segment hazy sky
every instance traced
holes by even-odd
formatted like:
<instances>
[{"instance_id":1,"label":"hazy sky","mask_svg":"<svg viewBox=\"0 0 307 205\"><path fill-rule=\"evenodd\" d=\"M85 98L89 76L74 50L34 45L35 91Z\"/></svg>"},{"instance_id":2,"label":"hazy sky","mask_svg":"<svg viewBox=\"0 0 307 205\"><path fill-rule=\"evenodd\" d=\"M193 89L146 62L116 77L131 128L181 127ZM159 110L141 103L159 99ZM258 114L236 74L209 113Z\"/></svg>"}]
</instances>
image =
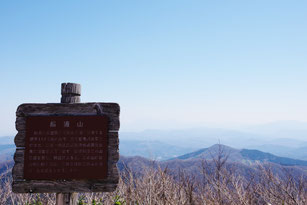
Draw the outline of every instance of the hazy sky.
<instances>
[{"instance_id":1,"label":"hazy sky","mask_svg":"<svg viewBox=\"0 0 307 205\"><path fill-rule=\"evenodd\" d=\"M121 130L163 129L207 126L213 124L231 124L262 123L279 120L290 120L307 121L307 1L259 0L255 1L239 0L182 1L178 0L130 1L93 1L32 1L1 1L0 6L0 87L1 94L0 121L0 136L14 134L15 111L18 105L24 103L43 103L60 102L60 83L65 82L76 82L82 85L82 101L118 102L121 107Z\"/></svg>"}]
</instances>

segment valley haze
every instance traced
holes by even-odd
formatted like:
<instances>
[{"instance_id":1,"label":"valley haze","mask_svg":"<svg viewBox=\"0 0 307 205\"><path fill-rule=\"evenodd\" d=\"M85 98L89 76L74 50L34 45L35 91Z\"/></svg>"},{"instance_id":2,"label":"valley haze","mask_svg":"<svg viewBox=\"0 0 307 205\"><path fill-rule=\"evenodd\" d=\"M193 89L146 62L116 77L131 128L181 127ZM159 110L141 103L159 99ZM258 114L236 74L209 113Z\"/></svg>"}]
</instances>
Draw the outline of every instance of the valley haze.
<instances>
[{"instance_id":1,"label":"valley haze","mask_svg":"<svg viewBox=\"0 0 307 205\"><path fill-rule=\"evenodd\" d=\"M190 129L175 130L147 130L140 132L120 132L120 153L125 156L136 156L136 155L156 160L165 160L204 148L211 146L218 143L239 149L254 149L284 157L303 160L307 160L307 123L294 121L279 121L266 124L250 126L243 126L240 128L231 129L227 128L212 128L207 127ZM0 145L8 145L13 144L13 136L0 137ZM14 150L11 146L9 150Z\"/></svg>"}]
</instances>

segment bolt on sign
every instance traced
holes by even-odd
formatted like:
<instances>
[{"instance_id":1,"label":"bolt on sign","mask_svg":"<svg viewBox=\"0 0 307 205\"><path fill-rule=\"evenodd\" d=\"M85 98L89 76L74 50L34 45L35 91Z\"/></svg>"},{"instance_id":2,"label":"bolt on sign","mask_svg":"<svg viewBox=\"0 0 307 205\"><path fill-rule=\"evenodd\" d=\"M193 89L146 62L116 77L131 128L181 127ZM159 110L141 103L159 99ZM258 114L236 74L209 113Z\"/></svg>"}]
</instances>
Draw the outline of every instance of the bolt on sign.
<instances>
[{"instance_id":1,"label":"bolt on sign","mask_svg":"<svg viewBox=\"0 0 307 205\"><path fill-rule=\"evenodd\" d=\"M118 145L119 116L120 108L118 104L114 103L49 103L47 104L22 104L17 108L16 117L16 128L18 132L15 138L16 150L14 157L15 163L12 174L13 176L13 182L12 186L13 192L20 193L44 193L61 192L65 193L72 192L101 192L114 191L118 183L118 172L116 164L119 158Z\"/></svg>"}]
</instances>

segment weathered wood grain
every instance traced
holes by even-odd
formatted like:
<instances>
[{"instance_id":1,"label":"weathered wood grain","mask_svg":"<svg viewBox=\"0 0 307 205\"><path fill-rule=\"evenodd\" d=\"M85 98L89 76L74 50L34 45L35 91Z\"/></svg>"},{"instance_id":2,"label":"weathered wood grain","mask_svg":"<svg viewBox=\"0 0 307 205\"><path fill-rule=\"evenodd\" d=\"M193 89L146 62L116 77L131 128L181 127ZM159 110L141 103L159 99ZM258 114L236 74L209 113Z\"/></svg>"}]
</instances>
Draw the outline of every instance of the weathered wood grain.
<instances>
[{"instance_id":1,"label":"weathered wood grain","mask_svg":"<svg viewBox=\"0 0 307 205\"><path fill-rule=\"evenodd\" d=\"M61 99L61 103L80 103L81 99L80 100L80 96L62 96Z\"/></svg>"},{"instance_id":2,"label":"weathered wood grain","mask_svg":"<svg viewBox=\"0 0 307 205\"><path fill-rule=\"evenodd\" d=\"M80 103L81 101L80 94L81 96L81 86L80 84L72 83L62 83L61 86L61 93L62 95L61 99L61 103Z\"/></svg>"},{"instance_id":3,"label":"weathered wood grain","mask_svg":"<svg viewBox=\"0 0 307 205\"><path fill-rule=\"evenodd\" d=\"M16 116L20 117L24 117L25 115L46 114L73 114L75 115L80 113L81 114L97 114L97 111L95 107L96 105L100 106L103 112L103 114L114 116L119 116L119 113L120 109L118 104L116 103L97 103L93 102L95 103L84 103L66 104L58 103L36 104L21 104L17 109Z\"/></svg>"},{"instance_id":4,"label":"weathered wood grain","mask_svg":"<svg viewBox=\"0 0 307 205\"><path fill-rule=\"evenodd\" d=\"M66 116L87 115L106 115L109 119L109 128L108 126L109 131L118 131L120 126L119 116L120 112L120 108L118 104L114 103L77 103L69 104L53 103L48 104L23 104L18 107L16 113L17 118L16 119L16 127L17 131L24 131L26 127L25 122L25 117L30 116Z\"/></svg>"},{"instance_id":5,"label":"weathered wood grain","mask_svg":"<svg viewBox=\"0 0 307 205\"><path fill-rule=\"evenodd\" d=\"M24 180L23 175L24 177L23 171L24 173L24 164L22 163L15 163L15 164L12 171L12 176L14 180Z\"/></svg>"},{"instance_id":6,"label":"weathered wood grain","mask_svg":"<svg viewBox=\"0 0 307 205\"><path fill-rule=\"evenodd\" d=\"M24 151L26 150L22 149L16 149L14 156L14 159L15 163L24 163Z\"/></svg>"},{"instance_id":7,"label":"weathered wood grain","mask_svg":"<svg viewBox=\"0 0 307 205\"><path fill-rule=\"evenodd\" d=\"M80 97L81 93L81 85L76 83L62 83L61 86L61 94L64 95L68 95L70 94L75 95L79 95Z\"/></svg>"},{"instance_id":8,"label":"weathered wood grain","mask_svg":"<svg viewBox=\"0 0 307 205\"><path fill-rule=\"evenodd\" d=\"M12 185L13 192L18 193L49 193L60 192L64 193L75 192L111 192L115 190L117 186L118 179L113 179L99 180L92 180L76 181L72 180L64 181L53 181L39 180L23 181L19 181L15 180Z\"/></svg>"},{"instance_id":9,"label":"weathered wood grain","mask_svg":"<svg viewBox=\"0 0 307 205\"><path fill-rule=\"evenodd\" d=\"M14 140L16 147L25 147L25 138L26 132L24 131L18 131L18 132L15 137Z\"/></svg>"},{"instance_id":10,"label":"weathered wood grain","mask_svg":"<svg viewBox=\"0 0 307 205\"><path fill-rule=\"evenodd\" d=\"M62 83L61 86L61 95L62 95L61 99L61 103L80 103L81 101L80 97L81 93L81 86L80 84L72 83ZM56 205L62 205L66 204L64 195L67 195L66 198L69 198L70 203L68 204L76 204L77 200L77 194L75 193L70 193L66 194L62 193L57 193L56 196Z\"/></svg>"}]
</instances>

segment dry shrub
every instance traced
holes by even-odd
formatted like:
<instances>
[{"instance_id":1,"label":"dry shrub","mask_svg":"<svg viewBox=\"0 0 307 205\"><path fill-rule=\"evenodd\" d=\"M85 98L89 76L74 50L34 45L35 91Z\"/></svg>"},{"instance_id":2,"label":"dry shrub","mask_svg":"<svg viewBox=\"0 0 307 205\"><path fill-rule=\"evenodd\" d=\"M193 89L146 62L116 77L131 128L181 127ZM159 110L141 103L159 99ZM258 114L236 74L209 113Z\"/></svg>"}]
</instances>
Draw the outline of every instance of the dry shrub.
<instances>
[{"instance_id":1,"label":"dry shrub","mask_svg":"<svg viewBox=\"0 0 307 205\"><path fill-rule=\"evenodd\" d=\"M279 176L272 171L268 166L259 165L255 171L249 174L249 177L243 176L236 171L236 167L231 167L227 166L227 154L226 157L220 149L218 155L209 162L204 160L199 170L201 178L192 175L182 170L178 170L176 174L169 172L167 168L162 169L158 166L144 167L142 174L135 175L131 168L126 165L121 172L118 187L113 193L79 193L79 204L97 204L111 205L116 204L139 205L144 204L164 205L207 204L225 204L229 205L266 204L291 204L303 205L307 204L307 189L306 178L298 178L293 176L290 171L285 169L283 176ZM11 190L11 181L10 172L8 171L1 175L0 200L0 204L55 204L55 194L14 194Z\"/></svg>"}]
</instances>

